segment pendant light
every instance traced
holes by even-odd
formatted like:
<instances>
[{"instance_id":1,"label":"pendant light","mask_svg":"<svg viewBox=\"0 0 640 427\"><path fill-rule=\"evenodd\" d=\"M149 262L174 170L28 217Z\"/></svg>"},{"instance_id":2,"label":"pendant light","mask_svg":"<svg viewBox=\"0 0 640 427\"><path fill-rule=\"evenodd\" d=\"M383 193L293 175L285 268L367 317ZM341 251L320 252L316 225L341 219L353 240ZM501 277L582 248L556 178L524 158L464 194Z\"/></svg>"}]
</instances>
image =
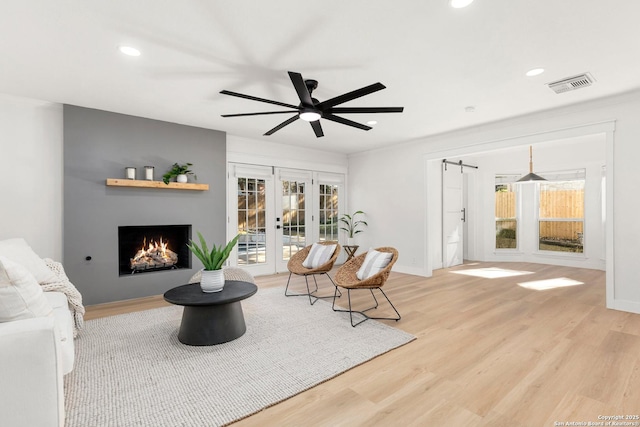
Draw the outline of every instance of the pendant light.
<instances>
[{"instance_id":1,"label":"pendant light","mask_svg":"<svg viewBox=\"0 0 640 427\"><path fill-rule=\"evenodd\" d=\"M515 182L523 182L542 181L546 181L546 179L534 173L533 172L532 151L532 147L531 145L529 151L530 155L529 170L529 174L526 175L521 178L517 181Z\"/></svg>"}]
</instances>

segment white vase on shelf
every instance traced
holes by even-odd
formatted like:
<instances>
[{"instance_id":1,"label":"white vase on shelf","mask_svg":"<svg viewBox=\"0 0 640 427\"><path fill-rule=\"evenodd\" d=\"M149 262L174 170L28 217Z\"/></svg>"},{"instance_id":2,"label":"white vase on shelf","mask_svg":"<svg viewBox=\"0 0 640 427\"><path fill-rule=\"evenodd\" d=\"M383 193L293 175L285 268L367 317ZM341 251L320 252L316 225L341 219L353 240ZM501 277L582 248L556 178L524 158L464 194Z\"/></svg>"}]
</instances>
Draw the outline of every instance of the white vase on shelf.
<instances>
[{"instance_id":1,"label":"white vase on shelf","mask_svg":"<svg viewBox=\"0 0 640 427\"><path fill-rule=\"evenodd\" d=\"M187 175L185 174L180 174L176 176L176 181L180 183L187 183L188 179Z\"/></svg>"}]
</instances>

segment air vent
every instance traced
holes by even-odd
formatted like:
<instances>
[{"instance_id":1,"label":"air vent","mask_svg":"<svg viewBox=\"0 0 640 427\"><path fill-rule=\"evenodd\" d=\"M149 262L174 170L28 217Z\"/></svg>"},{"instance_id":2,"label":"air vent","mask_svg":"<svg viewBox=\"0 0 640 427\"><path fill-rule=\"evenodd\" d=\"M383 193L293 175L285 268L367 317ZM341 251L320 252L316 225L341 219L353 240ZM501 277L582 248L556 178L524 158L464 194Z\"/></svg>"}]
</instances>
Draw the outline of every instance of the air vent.
<instances>
[{"instance_id":1,"label":"air vent","mask_svg":"<svg viewBox=\"0 0 640 427\"><path fill-rule=\"evenodd\" d=\"M554 92L558 94L579 89L587 87L592 85L595 80L588 72L583 74L567 78L554 82L548 83L549 88L551 88Z\"/></svg>"}]
</instances>

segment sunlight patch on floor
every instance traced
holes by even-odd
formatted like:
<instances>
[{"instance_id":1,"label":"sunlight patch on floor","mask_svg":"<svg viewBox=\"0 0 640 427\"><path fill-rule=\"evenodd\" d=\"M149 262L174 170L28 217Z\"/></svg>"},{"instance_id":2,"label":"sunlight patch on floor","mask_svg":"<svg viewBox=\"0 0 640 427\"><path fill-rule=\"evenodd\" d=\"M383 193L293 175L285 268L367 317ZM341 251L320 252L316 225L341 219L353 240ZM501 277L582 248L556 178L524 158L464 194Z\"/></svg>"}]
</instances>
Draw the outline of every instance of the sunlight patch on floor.
<instances>
[{"instance_id":1,"label":"sunlight patch on floor","mask_svg":"<svg viewBox=\"0 0 640 427\"><path fill-rule=\"evenodd\" d=\"M451 273L473 276L485 278L489 279L510 277L531 274L534 272L524 271L520 271L505 269L494 267L488 267L489 268L459 270L457 271L451 271Z\"/></svg>"},{"instance_id":2,"label":"sunlight patch on floor","mask_svg":"<svg viewBox=\"0 0 640 427\"><path fill-rule=\"evenodd\" d=\"M564 287L583 285L585 283L564 277L562 278L557 278L545 280L518 283L518 286L528 289L541 291Z\"/></svg>"}]
</instances>

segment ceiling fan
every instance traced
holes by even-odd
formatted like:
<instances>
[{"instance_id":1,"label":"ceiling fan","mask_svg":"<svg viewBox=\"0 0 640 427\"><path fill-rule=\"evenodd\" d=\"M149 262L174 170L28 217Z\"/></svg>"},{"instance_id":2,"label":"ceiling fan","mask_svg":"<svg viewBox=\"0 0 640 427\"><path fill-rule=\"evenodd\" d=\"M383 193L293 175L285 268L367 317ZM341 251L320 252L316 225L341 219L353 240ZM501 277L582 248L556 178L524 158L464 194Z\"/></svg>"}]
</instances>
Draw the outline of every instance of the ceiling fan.
<instances>
[{"instance_id":1,"label":"ceiling fan","mask_svg":"<svg viewBox=\"0 0 640 427\"><path fill-rule=\"evenodd\" d=\"M335 107L338 105L386 88L380 82L341 95L322 102L312 97L312 91L318 87L318 81L309 79L304 80L300 73L288 71L289 76L300 100L300 105L294 105L225 90L219 92L223 94L263 102L289 108L293 110L232 114L221 115L224 117L233 117L278 114L295 113L295 115L269 130L263 135L268 136L299 119L308 121L313 129L316 137L324 136L320 122L320 118L368 131L372 127L335 115L336 114L344 114L397 113L403 112L403 107Z\"/></svg>"}]
</instances>

